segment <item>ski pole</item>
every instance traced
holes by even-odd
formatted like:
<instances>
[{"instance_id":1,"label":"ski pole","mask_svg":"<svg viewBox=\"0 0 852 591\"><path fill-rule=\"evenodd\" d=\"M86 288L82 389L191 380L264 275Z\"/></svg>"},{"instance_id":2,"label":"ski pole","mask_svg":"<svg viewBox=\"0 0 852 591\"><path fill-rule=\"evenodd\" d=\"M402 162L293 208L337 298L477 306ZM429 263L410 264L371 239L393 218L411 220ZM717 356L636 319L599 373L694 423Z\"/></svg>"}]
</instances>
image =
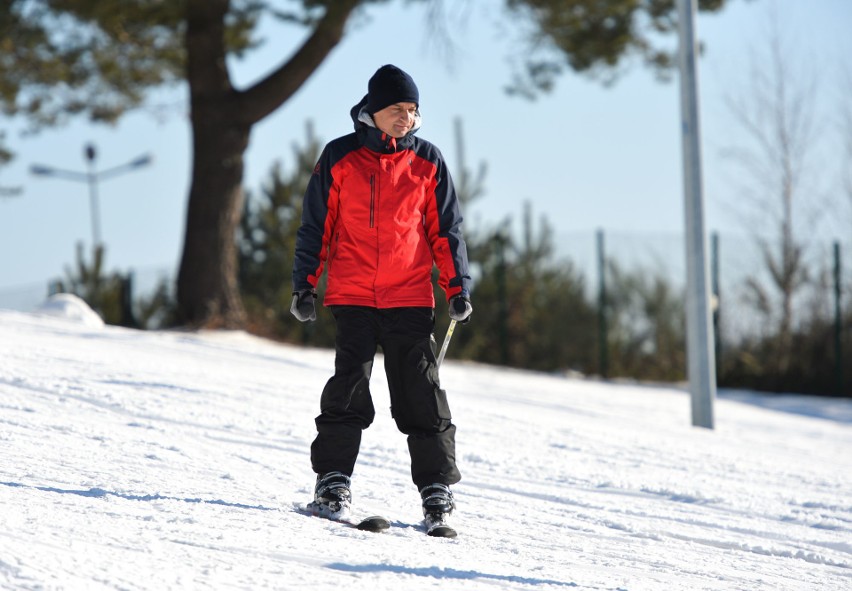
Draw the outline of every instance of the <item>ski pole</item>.
<instances>
[{"instance_id":1,"label":"ski pole","mask_svg":"<svg viewBox=\"0 0 852 591\"><path fill-rule=\"evenodd\" d=\"M443 341L442 346L437 359L437 367L440 367L446 353L457 322L456 320L451 320L445 337Z\"/></svg>"}]
</instances>

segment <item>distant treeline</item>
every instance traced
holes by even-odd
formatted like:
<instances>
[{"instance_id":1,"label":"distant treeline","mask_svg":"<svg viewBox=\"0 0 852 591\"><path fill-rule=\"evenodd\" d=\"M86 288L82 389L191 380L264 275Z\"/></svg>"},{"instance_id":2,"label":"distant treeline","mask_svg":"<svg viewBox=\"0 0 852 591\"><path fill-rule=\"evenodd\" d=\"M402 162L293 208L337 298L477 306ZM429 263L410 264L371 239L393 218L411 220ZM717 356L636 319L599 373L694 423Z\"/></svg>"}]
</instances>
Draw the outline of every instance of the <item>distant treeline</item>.
<instances>
[{"instance_id":1,"label":"distant treeline","mask_svg":"<svg viewBox=\"0 0 852 591\"><path fill-rule=\"evenodd\" d=\"M606 290L593 286L574 263L555 259L551 228L544 217L535 223L531 206L519 206L520 238L515 235L511 218L495 229L465 229L474 282L472 321L457 330L447 357L548 372L576 372L582 375L673 382L686 380L684 293L660 272L623 268L616 260L602 260ZM825 293L824 300L799 308L796 322L774 320L766 291L751 303L725 301L724 317L747 316L762 329L727 340L720 336L716 351L718 386L780 392L852 396L852 376L844 376L843 367L852 367L852 347L844 346L852 315L842 313L838 290L836 306L831 304L831 282L824 272L809 273L815 293ZM239 234L239 280L250 332L276 340L318 347L333 347L335 328L331 314L320 306L317 322L301 324L290 315L291 277L295 237L300 222L302 197L322 146L308 126L306 145L294 147L294 164L288 171L276 163L259 192L247 191ZM127 282L118 277L103 278L101 251L88 266L78 253L79 266L60 287L83 297L111 323L148 328L167 327L174 317L173 291L165 281L154 294L127 307ZM463 203L468 204L483 193L484 166L475 174L460 165L455 180ZM440 342L448 323L444 294L436 288L437 315L436 336ZM321 302L324 284L319 285Z\"/></svg>"}]
</instances>

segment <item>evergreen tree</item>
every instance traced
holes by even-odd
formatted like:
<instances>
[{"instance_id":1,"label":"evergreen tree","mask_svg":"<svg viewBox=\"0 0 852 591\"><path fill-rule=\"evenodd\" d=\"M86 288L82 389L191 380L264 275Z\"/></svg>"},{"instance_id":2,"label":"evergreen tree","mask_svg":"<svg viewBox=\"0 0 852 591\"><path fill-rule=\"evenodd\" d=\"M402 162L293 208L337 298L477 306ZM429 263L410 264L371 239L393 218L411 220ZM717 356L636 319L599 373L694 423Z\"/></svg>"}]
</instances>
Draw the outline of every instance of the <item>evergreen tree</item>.
<instances>
[{"instance_id":1,"label":"evergreen tree","mask_svg":"<svg viewBox=\"0 0 852 591\"><path fill-rule=\"evenodd\" d=\"M283 4L262 0L62 0L10 0L0 5L0 108L5 114L21 114L36 125L49 125L82 113L97 121L113 122L129 109L142 105L150 88L184 81L188 85L193 145L193 162L183 251L177 282L178 309L182 323L194 326L241 326L246 317L238 289L238 254L233 237L241 222L244 155L253 127L291 98L338 45L354 10L384 3L379 0L304 0ZM555 50L542 60L526 62L533 85L519 84L515 87L545 89L566 63L576 71L588 70L591 64L611 70L635 50L655 56L652 41L672 30L674 3L670 0L505 0L515 23L532 24L531 45ZM263 14L309 29L302 46L255 83L243 89L235 88L228 56L241 56L259 44L254 35ZM699 0L701 9L719 9L726 0ZM440 15L440 0L431 0L436 13Z\"/></svg>"},{"instance_id":2,"label":"evergreen tree","mask_svg":"<svg viewBox=\"0 0 852 591\"><path fill-rule=\"evenodd\" d=\"M170 282L162 278L157 284L153 292L145 296L140 297L134 308L136 312L136 319L140 327L147 329L160 329L173 327L178 324L177 311L177 304Z\"/></svg>"},{"instance_id":3,"label":"evergreen tree","mask_svg":"<svg viewBox=\"0 0 852 591\"><path fill-rule=\"evenodd\" d=\"M131 285L130 278L117 273L107 275L104 270L105 252L103 245L99 245L94 249L91 264L87 263L84 256L82 242L77 247L77 261L75 269L66 268L66 282L60 281L55 284L56 291L74 294L83 299L106 323L131 327L137 327L131 304Z\"/></svg>"},{"instance_id":4,"label":"evergreen tree","mask_svg":"<svg viewBox=\"0 0 852 591\"><path fill-rule=\"evenodd\" d=\"M257 334L304 343L329 346L333 343L333 319L322 306L318 306L319 322L303 324L295 321L289 314L292 292L292 272L297 231L301 222L302 200L323 145L314 134L313 128L309 121L306 125L305 145L293 145L293 164L286 173L280 161L274 164L267 181L257 196L249 192L244 208L238 240L240 290L247 312L249 329ZM322 293L324 284L319 287Z\"/></svg>"},{"instance_id":5,"label":"evergreen tree","mask_svg":"<svg viewBox=\"0 0 852 591\"><path fill-rule=\"evenodd\" d=\"M557 78L569 71L587 74L608 84L613 82L626 70L625 63L636 56L662 80L667 80L676 63L676 48L664 42L677 34L677 13L675 0L506 0L506 4L515 22L524 24L527 36L525 45L516 54L523 56L522 63L514 62L516 73L509 91L530 98L552 89ZM719 11L728 0L698 0L697 5L700 11Z\"/></svg>"},{"instance_id":6,"label":"evergreen tree","mask_svg":"<svg viewBox=\"0 0 852 591\"><path fill-rule=\"evenodd\" d=\"M608 288L607 309L610 358L611 362L610 375L614 377L629 377L637 379L675 381L683 380L686 376L685 296L675 291L668 280L661 275L639 268L627 272L614 262L608 264Z\"/></svg>"},{"instance_id":7,"label":"evergreen tree","mask_svg":"<svg viewBox=\"0 0 852 591\"><path fill-rule=\"evenodd\" d=\"M473 289L475 329L468 331L463 327L458 331L457 356L488 363L551 371L569 369L588 371L594 358L595 312L585 297L584 279L569 262L554 262L550 226L543 219L537 236L533 229L531 208L525 208L523 240L519 248L507 230L512 225L509 220L485 239L468 241L470 258L477 261L479 266Z\"/></svg>"}]
</instances>

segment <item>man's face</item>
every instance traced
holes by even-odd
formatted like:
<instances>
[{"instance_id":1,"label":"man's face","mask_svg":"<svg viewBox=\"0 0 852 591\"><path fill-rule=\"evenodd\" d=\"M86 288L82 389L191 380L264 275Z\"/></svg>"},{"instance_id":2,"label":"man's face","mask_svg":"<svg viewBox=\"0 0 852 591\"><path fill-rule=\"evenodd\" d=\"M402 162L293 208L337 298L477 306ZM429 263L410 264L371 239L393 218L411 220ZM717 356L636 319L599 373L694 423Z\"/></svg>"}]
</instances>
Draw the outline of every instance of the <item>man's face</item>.
<instances>
[{"instance_id":1,"label":"man's face","mask_svg":"<svg viewBox=\"0 0 852 591\"><path fill-rule=\"evenodd\" d=\"M414 123L417 104L410 102L401 102L389 106L373 114L374 123L378 129L391 136L398 139L404 137L411 129Z\"/></svg>"}]
</instances>

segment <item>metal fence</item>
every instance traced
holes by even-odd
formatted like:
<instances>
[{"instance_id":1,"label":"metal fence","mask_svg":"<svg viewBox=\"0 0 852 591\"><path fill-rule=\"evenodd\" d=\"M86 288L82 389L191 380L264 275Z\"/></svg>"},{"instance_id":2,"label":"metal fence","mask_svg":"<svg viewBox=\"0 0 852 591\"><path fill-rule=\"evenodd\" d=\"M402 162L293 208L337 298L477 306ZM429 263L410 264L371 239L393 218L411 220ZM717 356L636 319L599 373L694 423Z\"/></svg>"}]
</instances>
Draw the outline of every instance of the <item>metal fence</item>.
<instances>
[{"instance_id":1,"label":"metal fence","mask_svg":"<svg viewBox=\"0 0 852 591\"><path fill-rule=\"evenodd\" d=\"M683 293L686 279L684 235L637 232L590 230L557 234L553 238L555 264L571 262L584 276L589 303L600 303L600 279L607 264L615 263L625 272L642 273L665 280L679 293ZM743 339L771 335L777 328L777 318L758 311L750 282L761 284L771 297L778 297L777 289L773 287L769 269L757 239L731 233L715 232L710 236L709 263L715 298L717 327L717 343L736 344ZM815 240L805 246L803 257L808 279L796 292L793 303L793 331L818 321L827 326L834 326L833 341L827 349L838 360L843 360L842 347L847 340L852 311L849 307L852 286L852 244L830 240ZM51 280L46 282L0 288L0 308L27 311L35 309L49 295ZM149 295L162 280L172 277L172 270L162 267L133 270L133 300Z\"/></svg>"},{"instance_id":2,"label":"metal fence","mask_svg":"<svg viewBox=\"0 0 852 591\"><path fill-rule=\"evenodd\" d=\"M556 261L569 261L581 271L586 280L589 301L598 301L597 292L601 271L598 247L599 235L603 236L605 244L605 258L616 263L625 271L643 272L666 279L675 289L683 289L686 277L684 236L676 234L598 230L558 233L553 239ZM714 231L710 238L710 269L717 292L723 339L735 340L743 336L763 334L767 329L766 319L755 313L748 286L748 279L756 280L769 288L771 278L759 246L754 238ZM798 291L795 301L795 318L802 322L814 317L831 318L839 311L847 310L852 292L852 245L838 241L825 240L808 244L805 250L805 265L808 270L809 282ZM0 308L30 312L50 294L50 285L56 278L51 278L41 282L0 288ZM134 297L147 294L163 279L172 276L173 270L166 267L149 267L132 270L134 281Z\"/></svg>"},{"instance_id":3,"label":"metal fence","mask_svg":"<svg viewBox=\"0 0 852 591\"><path fill-rule=\"evenodd\" d=\"M596 230L556 234L555 241L556 258L571 262L583 272L591 301L597 301L599 280L602 273L598 237L603 236L605 260L614 262L627 271L648 273L665 279L676 289L684 290L686 279L684 235L672 234ZM772 279L760 246L756 238L713 231L709 237L708 262L716 296L723 340L732 341L749 336L759 336L773 329L772 320L756 312L753 293L749 286L749 280L762 284L769 294L773 294ZM852 245L839 241L826 240L807 244L804 250L804 266L807 270L808 281L797 291L794 300L794 328L815 318L831 320L847 311L852 293Z\"/></svg>"}]
</instances>

